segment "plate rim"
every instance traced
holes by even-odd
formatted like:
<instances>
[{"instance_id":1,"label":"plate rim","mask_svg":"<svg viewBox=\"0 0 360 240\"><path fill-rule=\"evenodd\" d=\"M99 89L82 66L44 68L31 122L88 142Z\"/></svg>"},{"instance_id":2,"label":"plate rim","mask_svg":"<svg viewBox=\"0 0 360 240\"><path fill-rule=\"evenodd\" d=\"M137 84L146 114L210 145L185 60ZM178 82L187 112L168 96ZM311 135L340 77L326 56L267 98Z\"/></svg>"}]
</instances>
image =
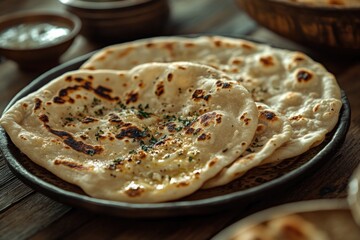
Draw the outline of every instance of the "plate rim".
<instances>
[{"instance_id":1,"label":"plate rim","mask_svg":"<svg viewBox=\"0 0 360 240\"><path fill-rule=\"evenodd\" d=\"M136 217L162 217L186 215L196 215L212 213L227 208L229 204L238 201L249 200L259 195L281 187L283 185L296 182L303 175L307 174L313 170L316 165L321 163L324 158L331 154L328 152L339 149L344 141L350 125L350 119L351 113L350 104L345 92L341 89L341 95L342 107L339 116L338 122L332 132L334 132L327 144L306 163L287 173L279 177L257 186L223 195L203 199L193 200L185 200L157 203L131 203L100 199L66 190L45 181L31 174L26 168L22 166L12 154L8 150L7 145L12 142L4 129L0 125L0 149L9 168L20 180L34 189L55 200L72 206L84 208L96 212L125 217ZM35 91L48 82L68 71L75 70L79 68L85 61L97 51L96 50L62 64L44 73L35 79L16 94L4 109L4 114L14 103L25 95ZM66 198L59 199L59 195ZM192 211L195 207L199 211ZM218 208L210 208L215 205Z\"/></svg>"}]
</instances>

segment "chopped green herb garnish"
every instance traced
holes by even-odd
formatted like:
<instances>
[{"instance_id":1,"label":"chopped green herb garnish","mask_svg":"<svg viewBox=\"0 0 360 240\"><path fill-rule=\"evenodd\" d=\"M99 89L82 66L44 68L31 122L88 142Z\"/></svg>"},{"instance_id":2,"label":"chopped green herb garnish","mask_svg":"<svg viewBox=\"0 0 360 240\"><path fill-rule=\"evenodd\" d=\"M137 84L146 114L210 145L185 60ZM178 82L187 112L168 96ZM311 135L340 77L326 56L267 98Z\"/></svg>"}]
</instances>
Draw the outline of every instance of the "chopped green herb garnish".
<instances>
[{"instance_id":1,"label":"chopped green herb garnish","mask_svg":"<svg viewBox=\"0 0 360 240\"><path fill-rule=\"evenodd\" d=\"M104 115L104 110L106 110L106 108L102 107L104 108L97 109L99 110L94 111L95 115L100 116Z\"/></svg>"},{"instance_id":2,"label":"chopped green herb garnish","mask_svg":"<svg viewBox=\"0 0 360 240\"><path fill-rule=\"evenodd\" d=\"M138 111L139 116L140 116L144 118L149 118L151 115L151 113L146 112L140 109Z\"/></svg>"},{"instance_id":3,"label":"chopped green herb garnish","mask_svg":"<svg viewBox=\"0 0 360 240\"><path fill-rule=\"evenodd\" d=\"M86 152L87 154L91 156L95 155L96 151L93 149L88 149Z\"/></svg>"},{"instance_id":4,"label":"chopped green herb garnish","mask_svg":"<svg viewBox=\"0 0 360 240\"><path fill-rule=\"evenodd\" d=\"M150 149L151 149L155 146L154 145L163 140L168 136L166 135L165 135L158 139L156 138L152 135L151 136L149 141L148 144L145 144L145 142L141 140L139 142L140 145L142 150L147 151ZM149 135L149 134L145 136L149 137L151 135Z\"/></svg>"},{"instance_id":5,"label":"chopped green herb garnish","mask_svg":"<svg viewBox=\"0 0 360 240\"><path fill-rule=\"evenodd\" d=\"M152 146L153 145L156 144L158 140L153 136L151 136L151 138L149 142Z\"/></svg>"},{"instance_id":6,"label":"chopped green herb garnish","mask_svg":"<svg viewBox=\"0 0 360 240\"><path fill-rule=\"evenodd\" d=\"M120 101L117 103L117 104L121 107L119 108L126 109L126 105L124 104Z\"/></svg>"},{"instance_id":7,"label":"chopped green herb garnish","mask_svg":"<svg viewBox=\"0 0 360 240\"><path fill-rule=\"evenodd\" d=\"M180 126L178 127L177 127L174 129L178 132L182 130L184 128Z\"/></svg>"},{"instance_id":8,"label":"chopped green herb garnish","mask_svg":"<svg viewBox=\"0 0 360 240\"><path fill-rule=\"evenodd\" d=\"M176 120L176 116L174 115L165 115L164 118L166 121L175 121Z\"/></svg>"},{"instance_id":9,"label":"chopped green herb garnish","mask_svg":"<svg viewBox=\"0 0 360 240\"><path fill-rule=\"evenodd\" d=\"M114 165L115 164L121 164L124 160L124 159L120 157L113 160Z\"/></svg>"},{"instance_id":10,"label":"chopped green herb garnish","mask_svg":"<svg viewBox=\"0 0 360 240\"><path fill-rule=\"evenodd\" d=\"M65 120L70 122L75 120L74 119L73 117L72 117L66 117Z\"/></svg>"},{"instance_id":11,"label":"chopped green herb garnish","mask_svg":"<svg viewBox=\"0 0 360 240\"><path fill-rule=\"evenodd\" d=\"M177 120L181 123L182 123L184 127L186 127L191 124L192 121L188 119L181 119L181 117L177 117L179 118Z\"/></svg>"},{"instance_id":12,"label":"chopped green herb garnish","mask_svg":"<svg viewBox=\"0 0 360 240\"><path fill-rule=\"evenodd\" d=\"M101 100L97 98L93 98L93 100L91 106L93 107L99 105L101 102Z\"/></svg>"},{"instance_id":13,"label":"chopped green herb garnish","mask_svg":"<svg viewBox=\"0 0 360 240\"><path fill-rule=\"evenodd\" d=\"M133 150L129 151L129 154L136 154L138 152L136 150Z\"/></svg>"},{"instance_id":14,"label":"chopped green herb garnish","mask_svg":"<svg viewBox=\"0 0 360 240\"><path fill-rule=\"evenodd\" d=\"M147 152L151 147L148 145L141 145L141 148L142 150Z\"/></svg>"},{"instance_id":15,"label":"chopped green herb garnish","mask_svg":"<svg viewBox=\"0 0 360 240\"><path fill-rule=\"evenodd\" d=\"M97 142L102 135L103 133L104 135L104 131L100 129L99 128L95 134L95 135Z\"/></svg>"}]
</instances>

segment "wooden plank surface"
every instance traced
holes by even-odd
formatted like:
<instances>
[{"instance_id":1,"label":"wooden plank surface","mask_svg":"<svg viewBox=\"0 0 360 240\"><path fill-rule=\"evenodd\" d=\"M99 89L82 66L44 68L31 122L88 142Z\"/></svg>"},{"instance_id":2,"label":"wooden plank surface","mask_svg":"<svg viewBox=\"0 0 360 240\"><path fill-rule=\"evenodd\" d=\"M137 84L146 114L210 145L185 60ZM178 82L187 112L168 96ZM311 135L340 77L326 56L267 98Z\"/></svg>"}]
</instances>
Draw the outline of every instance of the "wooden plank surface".
<instances>
[{"instance_id":1,"label":"wooden plank surface","mask_svg":"<svg viewBox=\"0 0 360 240\"><path fill-rule=\"evenodd\" d=\"M195 1L191 0L175 0L171 2L173 7L173 19L167 30L167 34L181 34L206 33L242 35L280 47L304 51L318 61L322 62L327 69L335 74L342 89L344 89L349 99L352 110L351 126L346 139L340 150L322 166L302 181L296 184L292 188L273 196L255 200L251 205L241 211L235 207L223 212L206 216L173 218L152 220L136 219L128 219L95 214L84 210L73 208L57 202L38 193L26 186L10 172L1 153L0 157L0 239L82 239L86 238L93 239L99 238L104 239L207 239L235 221L255 212L266 208L284 203L302 200L328 198L343 198L347 196L347 187L349 179L353 171L360 161L360 96L360 61L352 58L343 58L307 49L284 39L255 24L229 0L224 1L208 0ZM40 73L24 73L19 71L14 63L10 61L5 61L0 64L0 110L2 111L10 99ZM16 1L18 6L13 5L14 1L5 0L0 3L0 14L5 14L24 9L55 9L62 11L61 6L55 1ZM100 47L80 36L72 47L63 57L63 62Z\"/></svg>"}]
</instances>

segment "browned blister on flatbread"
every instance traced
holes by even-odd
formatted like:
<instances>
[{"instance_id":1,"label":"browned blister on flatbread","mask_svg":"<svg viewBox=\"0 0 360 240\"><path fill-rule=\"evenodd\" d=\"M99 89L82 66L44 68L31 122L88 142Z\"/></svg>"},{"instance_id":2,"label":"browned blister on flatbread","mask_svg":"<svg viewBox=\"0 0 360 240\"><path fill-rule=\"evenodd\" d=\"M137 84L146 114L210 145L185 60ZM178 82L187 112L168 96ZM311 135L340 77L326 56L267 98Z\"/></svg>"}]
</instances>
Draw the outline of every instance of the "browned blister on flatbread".
<instances>
[{"instance_id":1,"label":"browned blister on flatbread","mask_svg":"<svg viewBox=\"0 0 360 240\"><path fill-rule=\"evenodd\" d=\"M206 66L182 62L169 64L163 63L144 64L128 71L117 71L101 70L95 71L81 70L67 73L14 104L1 118L1 124L19 149L32 160L66 181L78 185L89 195L100 198L131 202L157 202L173 200L190 194L200 188L206 180L214 176L223 168L244 152L249 145L256 130L258 118L256 106L246 89L224 73Z\"/></svg>"}]
</instances>

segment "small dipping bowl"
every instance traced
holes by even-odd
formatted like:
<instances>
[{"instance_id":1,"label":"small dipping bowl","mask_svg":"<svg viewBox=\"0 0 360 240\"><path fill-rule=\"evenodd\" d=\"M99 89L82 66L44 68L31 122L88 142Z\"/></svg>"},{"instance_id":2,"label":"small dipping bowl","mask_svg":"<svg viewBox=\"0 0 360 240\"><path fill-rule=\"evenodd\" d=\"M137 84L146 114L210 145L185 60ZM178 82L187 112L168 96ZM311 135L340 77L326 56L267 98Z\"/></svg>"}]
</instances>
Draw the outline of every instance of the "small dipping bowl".
<instances>
[{"instance_id":1,"label":"small dipping bowl","mask_svg":"<svg viewBox=\"0 0 360 240\"><path fill-rule=\"evenodd\" d=\"M28 71L34 71L45 70L58 64L61 56L71 45L81 29L81 22L79 18L71 14L65 13L51 13L29 12L25 12L4 16L0 18L0 54L6 58L17 62L20 69Z\"/></svg>"},{"instance_id":2,"label":"small dipping bowl","mask_svg":"<svg viewBox=\"0 0 360 240\"><path fill-rule=\"evenodd\" d=\"M170 10L168 0L94 0L59 0L64 6L67 11L78 16L82 22L82 34L89 39L100 44L104 44L104 45L137 39L140 38L155 36L161 34L166 25L170 15Z\"/></svg>"}]
</instances>

